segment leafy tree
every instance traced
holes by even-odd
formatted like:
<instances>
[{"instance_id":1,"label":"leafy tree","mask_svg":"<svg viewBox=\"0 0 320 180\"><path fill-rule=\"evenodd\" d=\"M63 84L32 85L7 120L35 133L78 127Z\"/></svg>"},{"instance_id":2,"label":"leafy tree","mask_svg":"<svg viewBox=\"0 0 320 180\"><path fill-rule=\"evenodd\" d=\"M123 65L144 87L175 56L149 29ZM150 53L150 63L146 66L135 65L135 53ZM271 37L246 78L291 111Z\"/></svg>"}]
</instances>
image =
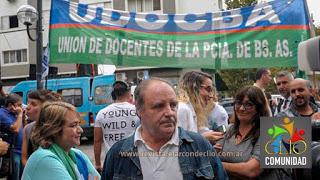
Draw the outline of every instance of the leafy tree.
<instances>
[{"instance_id":1,"label":"leafy tree","mask_svg":"<svg viewBox=\"0 0 320 180\"><path fill-rule=\"evenodd\" d=\"M315 28L316 34L316 36L319 36L320 34L320 25L319 25Z\"/></svg>"},{"instance_id":2,"label":"leafy tree","mask_svg":"<svg viewBox=\"0 0 320 180\"><path fill-rule=\"evenodd\" d=\"M227 9L232 9L248 6L254 5L258 2L255 0L225 0L225 4L227 5Z\"/></svg>"},{"instance_id":3,"label":"leafy tree","mask_svg":"<svg viewBox=\"0 0 320 180\"><path fill-rule=\"evenodd\" d=\"M226 84L228 87L228 92L223 92L224 95L230 96L234 96L239 89L243 87L248 85L252 85L255 81L255 77L257 69L253 68L251 69L240 69L224 70L220 70L219 72L223 80ZM269 68L271 72L272 77L275 77L276 73L283 70L291 72L295 72L296 68ZM278 94L274 81L272 80L266 89L266 92L268 92L272 94Z\"/></svg>"},{"instance_id":4,"label":"leafy tree","mask_svg":"<svg viewBox=\"0 0 320 180\"><path fill-rule=\"evenodd\" d=\"M228 91L227 96L234 96L238 90L242 87L247 85L251 85L254 83L254 79L256 70L254 69L233 69L231 70L221 70L220 73L223 80L225 82L228 87Z\"/></svg>"}]
</instances>

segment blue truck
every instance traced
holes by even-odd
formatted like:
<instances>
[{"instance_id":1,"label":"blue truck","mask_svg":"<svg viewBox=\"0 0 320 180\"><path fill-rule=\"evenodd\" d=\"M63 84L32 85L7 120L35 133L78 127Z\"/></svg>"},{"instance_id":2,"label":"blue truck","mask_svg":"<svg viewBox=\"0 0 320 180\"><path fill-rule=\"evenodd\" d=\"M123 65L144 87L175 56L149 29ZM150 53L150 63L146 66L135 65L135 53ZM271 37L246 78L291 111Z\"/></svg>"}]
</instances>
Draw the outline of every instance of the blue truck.
<instances>
[{"instance_id":1,"label":"blue truck","mask_svg":"<svg viewBox=\"0 0 320 180\"><path fill-rule=\"evenodd\" d=\"M112 89L112 86L115 81L114 75L99 75L101 76L89 77L81 77L67 78L53 79L47 80L47 89L57 92L63 96L63 100L74 105L77 109L81 116L81 124L84 131L83 135L89 139L93 138L94 119L98 112L103 108L112 103L111 93ZM36 83L35 79L30 81L23 81L17 84L10 92L19 94L22 98L24 104L27 104L27 97L29 92L36 89Z\"/></svg>"}]
</instances>

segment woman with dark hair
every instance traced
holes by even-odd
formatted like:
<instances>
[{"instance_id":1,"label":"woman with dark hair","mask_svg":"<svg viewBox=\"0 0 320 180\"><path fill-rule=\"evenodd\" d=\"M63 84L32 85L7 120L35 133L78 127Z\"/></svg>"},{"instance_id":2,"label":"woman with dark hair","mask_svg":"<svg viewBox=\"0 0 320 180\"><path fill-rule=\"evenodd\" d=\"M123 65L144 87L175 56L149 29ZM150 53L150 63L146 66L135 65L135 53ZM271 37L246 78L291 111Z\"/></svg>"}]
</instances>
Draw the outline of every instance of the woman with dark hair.
<instances>
[{"instance_id":1,"label":"woman with dark hair","mask_svg":"<svg viewBox=\"0 0 320 180\"><path fill-rule=\"evenodd\" d=\"M269 171L265 174L260 167L260 144L259 140L260 134L260 117L271 117L267 101L262 90L254 86L246 86L239 90L235 97L234 110L234 116L230 119L233 123L228 128L223 140L218 142L215 146L218 151L222 151L225 156L220 156L222 162L231 180L232 179L239 179L239 177L246 179L251 178L256 178L258 177L263 179L276 178L275 174Z\"/></svg>"},{"instance_id":2,"label":"woman with dark hair","mask_svg":"<svg viewBox=\"0 0 320 180\"><path fill-rule=\"evenodd\" d=\"M72 105L64 102L56 101L58 102L49 102L44 104L41 110L39 118L36 122L34 130L32 133L32 142L38 149L32 154L28 160L22 176L22 180L40 180L44 179L49 180L71 180L94 179L99 179L100 176L93 166L88 157L78 149L72 147L80 145L80 138L83 131L80 125L80 115L76 112L76 108Z\"/></svg>"}]
</instances>

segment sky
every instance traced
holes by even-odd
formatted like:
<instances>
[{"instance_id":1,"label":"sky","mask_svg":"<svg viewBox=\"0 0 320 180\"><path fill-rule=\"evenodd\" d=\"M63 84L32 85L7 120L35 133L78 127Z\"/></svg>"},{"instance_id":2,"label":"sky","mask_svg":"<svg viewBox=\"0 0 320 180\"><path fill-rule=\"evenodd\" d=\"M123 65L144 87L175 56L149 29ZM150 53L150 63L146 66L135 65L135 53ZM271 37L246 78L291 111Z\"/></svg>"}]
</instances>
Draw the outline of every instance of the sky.
<instances>
[{"instance_id":1,"label":"sky","mask_svg":"<svg viewBox=\"0 0 320 180\"><path fill-rule=\"evenodd\" d=\"M318 0L307 0L307 2L310 14L314 14L313 15L314 22L316 26L320 26L320 1Z\"/></svg>"}]
</instances>

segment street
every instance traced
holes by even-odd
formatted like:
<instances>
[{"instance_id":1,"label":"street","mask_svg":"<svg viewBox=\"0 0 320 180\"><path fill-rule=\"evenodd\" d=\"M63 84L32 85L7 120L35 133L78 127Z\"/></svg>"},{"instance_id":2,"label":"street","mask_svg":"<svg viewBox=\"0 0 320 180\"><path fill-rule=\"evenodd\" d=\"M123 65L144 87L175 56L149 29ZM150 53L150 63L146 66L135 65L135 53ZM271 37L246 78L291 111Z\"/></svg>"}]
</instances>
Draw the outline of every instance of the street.
<instances>
[{"instance_id":1,"label":"street","mask_svg":"<svg viewBox=\"0 0 320 180\"><path fill-rule=\"evenodd\" d=\"M88 140L84 138L82 138L81 143L81 145L77 148L79 149L87 155L91 161L93 165L95 164L94 157L94 153L93 140ZM105 153L104 153L105 151L104 144L102 144L101 162L103 164L105 157Z\"/></svg>"}]
</instances>

